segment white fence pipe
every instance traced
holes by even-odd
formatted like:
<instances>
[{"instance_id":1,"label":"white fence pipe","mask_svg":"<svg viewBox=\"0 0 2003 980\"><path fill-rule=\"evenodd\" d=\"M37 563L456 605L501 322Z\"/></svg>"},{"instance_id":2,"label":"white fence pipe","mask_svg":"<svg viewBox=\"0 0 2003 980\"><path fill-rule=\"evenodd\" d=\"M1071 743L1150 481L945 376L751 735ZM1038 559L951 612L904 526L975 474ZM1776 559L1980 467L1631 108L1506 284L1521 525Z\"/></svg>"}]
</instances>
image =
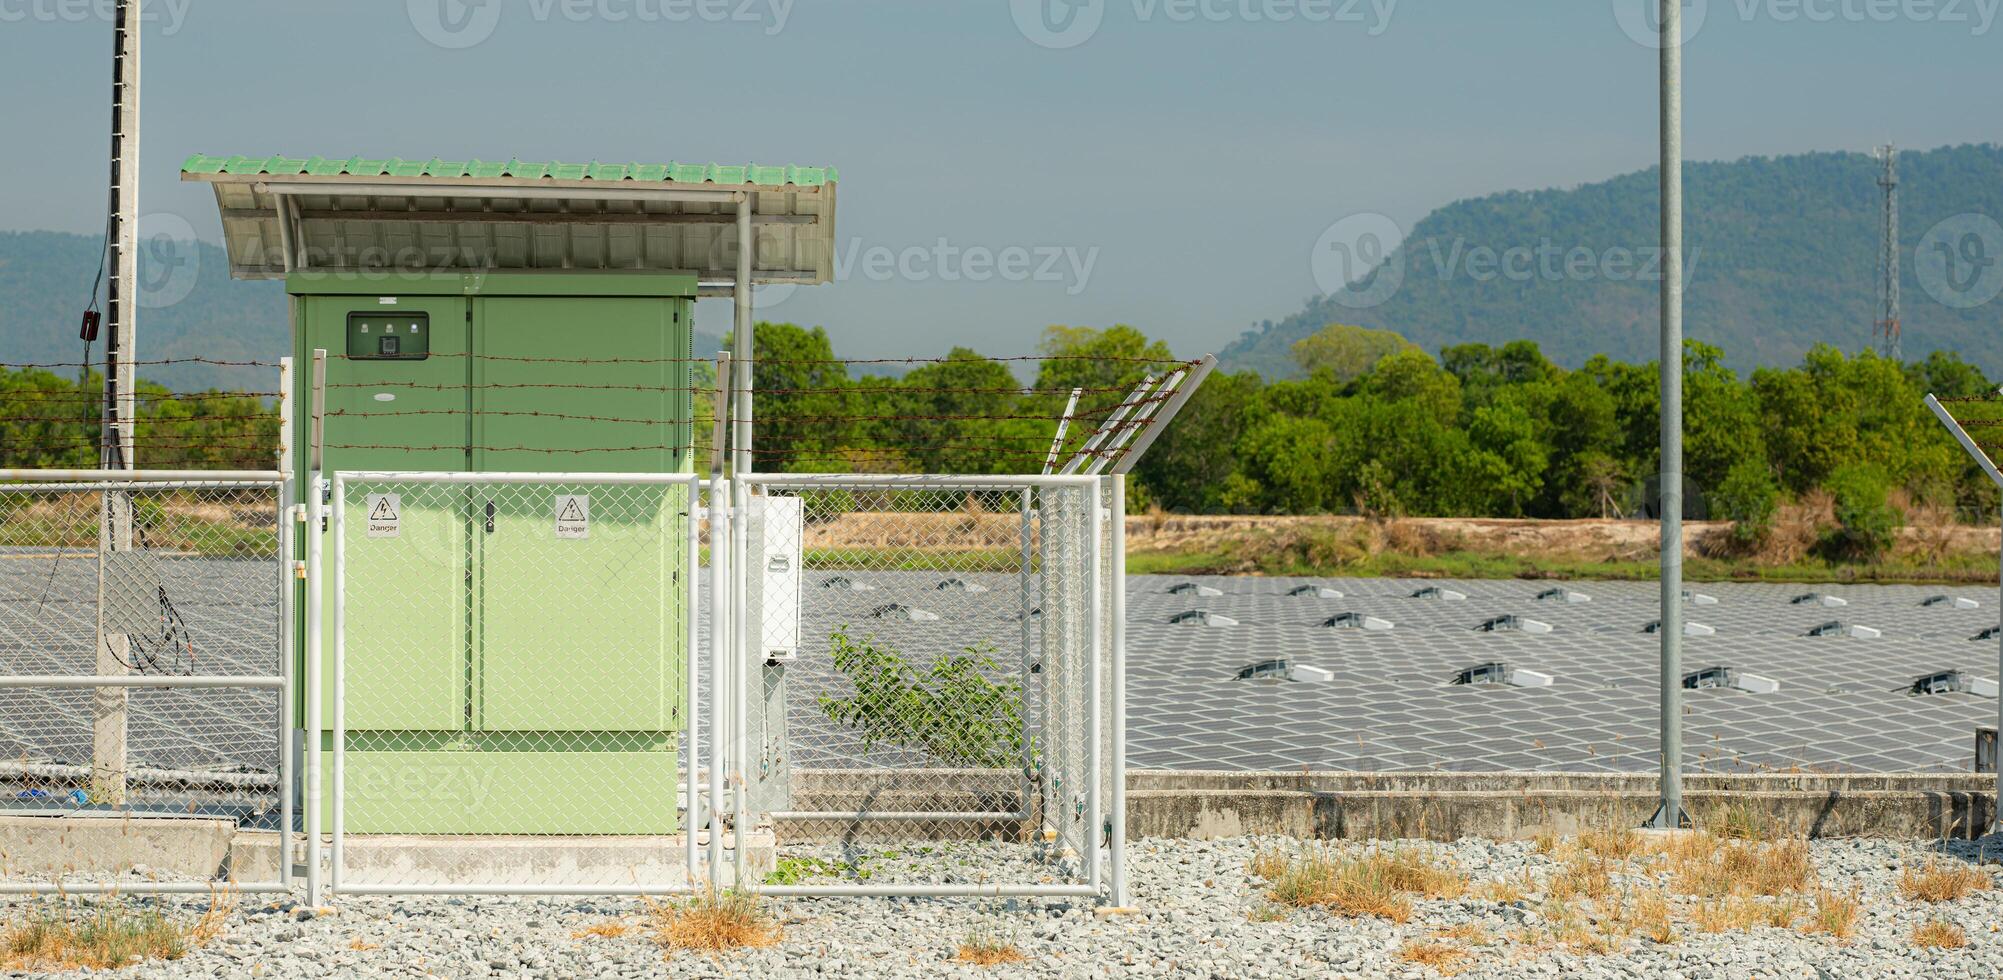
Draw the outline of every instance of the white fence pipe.
<instances>
[{"instance_id":1,"label":"white fence pipe","mask_svg":"<svg viewBox=\"0 0 2003 980\"><path fill-rule=\"evenodd\" d=\"M1125 907L1129 901L1125 870L1126 820L1126 673L1125 521L1126 477L1120 474L1108 478L1112 504L1110 575L1107 591L1111 633L1110 651L1111 665L1110 677L1112 781L1108 789L1110 797L1110 879L1109 900L1115 907Z\"/></svg>"},{"instance_id":2,"label":"white fence pipe","mask_svg":"<svg viewBox=\"0 0 2003 980\"><path fill-rule=\"evenodd\" d=\"M333 691L332 777L333 791L331 823L330 885L335 895L340 892L344 875L345 799L345 655L346 622L345 609L345 554L346 484L344 474L337 473L334 478L331 534L333 541Z\"/></svg>"},{"instance_id":3,"label":"white fence pipe","mask_svg":"<svg viewBox=\"0 0 2003 980\"><path fill-rule=\"evenodd\" d=\"M308 502L306 576L307 615L305 646L306 696L305 700L306 776L304 792L308 905L321 905L324 897L320 865L322 799L321 660L322 633L321 522L324 512L319 471L312 471L306 491Z\"/></svg>"},{"instance_id":4,"label":"white fence pipe","mask_svg":"<svg viewBox=\"0 0 2003 980\"><path fill-rule=\"evenodd\" d=\"M724 723L728 717L727 672L725 651L728 647L727 601L731 591L727 588L731 496L730 482L717 480L710 483L709 500L710 579L709 612L710 632L709 793L706 809L709 837L707 868L712 884L719 882L722 865L722 820L727 760Z\"/></svg>"},{"instance_id":5,"label":"white fence pipe","mask_svg":"<svg viewBox=\"0 0 2003 980\"><path fill-rule=\"evenodd\" d=\"M173 689L258 689L281 690L285 687L285 677L275 675L200 675L194 676L162 675L14 675L0 677L0 688L74 689L80 688Z\"/></svg>"}]
</instances>

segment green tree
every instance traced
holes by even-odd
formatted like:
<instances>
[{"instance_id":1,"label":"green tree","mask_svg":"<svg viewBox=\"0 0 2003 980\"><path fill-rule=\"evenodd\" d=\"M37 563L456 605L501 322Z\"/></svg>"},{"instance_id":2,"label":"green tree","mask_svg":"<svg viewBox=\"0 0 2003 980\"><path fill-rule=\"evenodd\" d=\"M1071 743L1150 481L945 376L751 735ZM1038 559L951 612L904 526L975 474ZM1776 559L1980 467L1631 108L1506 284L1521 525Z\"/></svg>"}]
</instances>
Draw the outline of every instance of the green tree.
<instances>
[{"instance_id":1,"label":"green tree","mask_svg":"<svg viewBox=\"0 0 2003 980\"><path fill-rule=\"evenodd\" d=\"M1420 349L1394 332L1340 324L1331 324L1295 343L1291 350L1295 360L1307 374L1328 370L1338 382L1347 382L1365 374L1386 356L1400 351Z\"/></svg>"}]
</instances>

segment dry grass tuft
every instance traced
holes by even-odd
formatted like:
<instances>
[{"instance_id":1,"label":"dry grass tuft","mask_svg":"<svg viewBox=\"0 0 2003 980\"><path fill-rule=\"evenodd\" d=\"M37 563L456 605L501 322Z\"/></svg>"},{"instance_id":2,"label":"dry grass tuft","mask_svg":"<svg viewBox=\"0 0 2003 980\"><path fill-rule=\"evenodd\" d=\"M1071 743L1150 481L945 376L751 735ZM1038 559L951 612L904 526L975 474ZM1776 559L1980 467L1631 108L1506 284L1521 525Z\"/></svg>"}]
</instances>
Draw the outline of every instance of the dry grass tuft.
<instances>
[{"instance_id":1,"label":"dry grass tuft","mask_svg":"<svg viewBox=\"0 0 2003 980\"><path fill-rule=\"evenodd\" d=\"M1431 936L1436 939L1456 941L1471 946L1486 946L1494 942L1494 937L1482 926L1475 923L1463 923L1456 926L1438 929Z\"/></svg>"},{"instance_id":2,"label":"dry grass tuft","mask_svg":"<svg viewBox=\"0 0 2003 980\"><path fill-rule=\"evenodd\" d=\"M1850 892L1841 893L1826 889L1818 889L1814 899L1814 905L1807 930L1828 935L1838 940L1847 940L1854 935L1861 908L1861 892L1854 887Z\"/></svg>"},{"instance_id":3,"label":"dry grass tuft","mask_svg":"<svg viewBox=\"0 0 2003 980\"><path fill-rule=\"evenodd\" d=\"M1022 963L1028 958L1011 943L992 936L973 935L966 938L958 949L956 959L961 962L984 967Z\"/></svg>"},{"instance_id":4,"label":"dry grass tuft","mask_svg":"<svg viewBox=\"0 0 2003 980\"><path fill-rule=\"evenodd\" d=\"M1913 945L1922 949L1960 949L1968 945L1964 930L1948 922L1936 919L1915 927L1912 936Z\"/></svg>"},{"instance_id":5,"label":"dry grass tuft","mask_svg":"<svg viewBox=\"0 0 2003 980\"><path fill-rule=\"evenodd\" d=\"M354 938L346 947L352 951L369 951L379 948L379 944L366 941L359 937Z\"/></svg>"},{"instance_id":6,"label":"dry grass tuft","mask_svg":"<svg viewBox=\"0 0 2003 980\"><path fill-rule=\"evenodd\" d=\"M1268 881L1276 881L1286 873L1293 859L1281 849L1261 847L1250 860L1247 867L1250 874Z\"/></svg>"},{"instance_id":7,"label":"dry grass tuft","mask_svg":"<svg viewBox=\"0 0 2003 980\"><path fill-rule=\"evenodd\" d=\"M1900 895L1909 900L1937 903L1961 900L1973 892L1990 888L1994 884L1990 873L1979 868L1954 862L1944 862L1937 856L1929 856L1923 864L1909 865L1902 870L1898 883Z\"/></svg>"},{"instance_id":8,"label":"dry grass tuft","mask_svg":"<svg viewBox=\"0 0 2003 980\"><path fill-rule=\"evenodd\" d=\"M1348 917L1377 916L1402 924L1411 918L1413 898L1453 898L1467 893L1468 881L1454 870L1436 867L1412 850L1372 850L1359 855L1346 855L1318 848L1285 860L1283 867L1271 860L1258 861L1272 885L1268 898L1279 904L1299 908L1320 907Z\"/></svg>"},{"instance_id":9,"label":"dry grass tuft","mask_svg":"<svg viewBox=\"0 0 2003 980\"><path fill-rule=\"evenodd\" d=\"M574 940L581 940L591 938L609 939L627 936L633 929L631 924L625 921L613 920L600 923L572 932L570 937Z\"/></svg>"},{"instance_id":10,"label":"dry grass tuft","mask_svg":"<svg viewBox=\"0 0 2003 980\"><path fill-rule=\"evenodd\" d=\"M1510 904L1521 901L1534 889L1526 881L1493 880L1479 883L1474 892L1479 898L1500 904Z\"/></svg>"},{"instance_id":11,"label":"dry grass tuft","mask_svg":"<svg viewBox=\"0 0 2003 980\"><path fill-rule=\"evenodd\" d=\"M1686 894L1710 897L1754 895L1776 896L1807 891L1817 879L1807 841L1796 838L1767 842L1719 839L1708 834L1698 833L1671 839L1664 853L1678 889Z\"/></svg>"},{"instance_id":12,"label":"dry grass tuft","mask_svg":"<svg viewBox=\"0 0 2003 980\"><path fill-rule=\"evenodd\" d=\"M1578 846L1586 852L1608 860L1617 861L1629 861L1642 856L1648 852L1648 842L1641 834L1631 829L1621 828L1599 828L1587 830L1578 836Z\"/></svg>"},{"instance_id":13,"label":"dry grass tuft","mask_svg":"<svg viewBox=\"0 0 2003 980\"><path fill-rule=\"evenodd\" d=\"M1770 814L1744 803L1730 803L1721 808L1707 830L1714 836L1730 840L1747 841L1768 841L1778 837L1775 824Z\"/></svg>"},{"instance_id":14,"label":"dry grass tuft","mask_svg":"<svg viewBox=\"0 0 2003 980\"><path fill-rule=\"evenodd\" d=\"M36 972L79 969L115 969L150 960L175 960L219 937L238 900L233 887L212 891L209 905L193 923L181 924L154 908L140 908L120 899L108 899L91 909L64 902L34 905L0 927L0 969Z\"/></svg>"},{"instance_id":15,"label":"dry grass tuft","mask_svg":"<svg viewBox=\"0 0 2003 980\"><path fill-rule=\"evenodd\" d=\"M1452 974L1462 968L1464 962L1470 955L1466 949L1456 945L1440 942L1408 941L1399 947L1395 955L1398 960L1428 967L1445 974Z\"/></svg>"},{"instance_id":16,"label":"dry grass tuft","mask_svg":"<svg viewBox=\"0 0 2003 980\"><path fill-rule=\"evenodd\" d=\"M1598 901L1612 894L1614 885L1611 875L1613 863L1606 858L1580 853L1565 862L1547 884L1546 891L1549 896L1560 901L1582 898Z\"/></svg>"},{"instance_id":17,"label":"dry grass tuft","mask_svg":"<svg viewBox=\"0 0 2003 980\"><path fill-rule=\"evenodd\" d=\"M1755 902L1747 897L1731 896L1701 901L1692 909L1691 920L1699 931L1707 933L1720 933L1750 928L1759 917L1759 911Z\"/></svg>"},{"instance_id":18,"label":"dry grass tuft","mask_svg":"<svg viewBox=\"0 0 2003 980\"><path fill-rule=\"evenodd\" d=\"M1675 928L1670 905L1664 896L1653 892L1641 895L1635 903L1633 924L1635 932L1656 945L1669 945L1677 942L1680 938Z\"/></svg>"},{"instance_id":19,"label":"dry grass tuft","mask_svg":"<svg viewBox=\"0 0 2003 980\"><path fill-rule=\"evenodd\" d=\"M766 915L756 894L737 890L700 893L687 900L662 904L649 901L651 925L656 941L670 950L721 951L745 948L761 948L776 945L781 935L779 927Z\"/></svg>"}]
</instances>

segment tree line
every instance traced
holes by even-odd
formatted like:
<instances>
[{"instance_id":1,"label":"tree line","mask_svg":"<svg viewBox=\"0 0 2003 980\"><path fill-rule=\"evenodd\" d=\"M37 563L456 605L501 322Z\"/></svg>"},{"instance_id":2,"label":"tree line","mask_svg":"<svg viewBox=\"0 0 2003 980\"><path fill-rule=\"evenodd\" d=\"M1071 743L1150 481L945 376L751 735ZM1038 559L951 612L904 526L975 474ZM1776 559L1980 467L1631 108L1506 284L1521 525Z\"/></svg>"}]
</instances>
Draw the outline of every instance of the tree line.
<instances>
[{"instance_id":1,"label":"tree line","mask_svg":"<svg viewBox=\"0 0 2003 980\"><path fill-rule=\"evenodd\" d=\"M1213 373L1141 463L1129 496L1134 505L1191 513L1568 518L1637 517L1653 513L1659 461L1657 366L1595 356L1571 371L1555 365L1531 342L1455 345L1431 355L1391 333L1334 324L1293 346L1305 377L1268 383L1255 373ZM1919 507L1937 514L1995 514L1998 493L1921 403L1925 393L1966 398L1996 391L1980 369L1947 352L1904 363L1818 345L1798 365L1736 374L1719 348L1692 340L1684 351L1686 516L1737 521L1747 539L1758 538L1783 505L1813 499L1833 509L1851 545L1869 551ZM1070 449L1141 379L1174 367L1168 346L1131 327L1052 327L1042 336L1038 360L998 360L964 347L896 373L837 357L825 329L769 322L755 331L758 463L770 472L1038 472L1072 389L1084 389ZM223 392L176 393L142 382L138 436L145 466L180 468L266 466L276 448L277 420L266 400ZM99 377L0 370L0 452L11 467L94 466ZM713 371L698 364L695 431L701 460L711 428Z\"/></svg>"}]
</instances>

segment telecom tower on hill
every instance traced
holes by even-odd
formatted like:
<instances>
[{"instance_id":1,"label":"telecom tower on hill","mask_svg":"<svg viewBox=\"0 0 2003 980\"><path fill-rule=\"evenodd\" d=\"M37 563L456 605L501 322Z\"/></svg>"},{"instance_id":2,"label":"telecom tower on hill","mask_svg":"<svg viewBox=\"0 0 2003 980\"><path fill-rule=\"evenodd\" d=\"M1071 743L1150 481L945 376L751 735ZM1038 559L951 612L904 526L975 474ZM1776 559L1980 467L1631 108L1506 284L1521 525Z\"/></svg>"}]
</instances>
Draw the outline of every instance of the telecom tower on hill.
<instances>
[{"instance_id":1,"label":"telecom tower on hill","mask_svg":"<svg viewBox=\"0 0 2003 980\"><path fill-rule=\"evenodd\" d=\"M1895 361L1902 360L1902 322L1900 284L1901 275L1897 161L1897 150L1892 144L1879 147L1875 154L1883 163L1883 171L1878 181L1884 195L1881 244L1879 260L1878 313L1872 330L1880 355Z\"/></svg>"}]
</instances>

